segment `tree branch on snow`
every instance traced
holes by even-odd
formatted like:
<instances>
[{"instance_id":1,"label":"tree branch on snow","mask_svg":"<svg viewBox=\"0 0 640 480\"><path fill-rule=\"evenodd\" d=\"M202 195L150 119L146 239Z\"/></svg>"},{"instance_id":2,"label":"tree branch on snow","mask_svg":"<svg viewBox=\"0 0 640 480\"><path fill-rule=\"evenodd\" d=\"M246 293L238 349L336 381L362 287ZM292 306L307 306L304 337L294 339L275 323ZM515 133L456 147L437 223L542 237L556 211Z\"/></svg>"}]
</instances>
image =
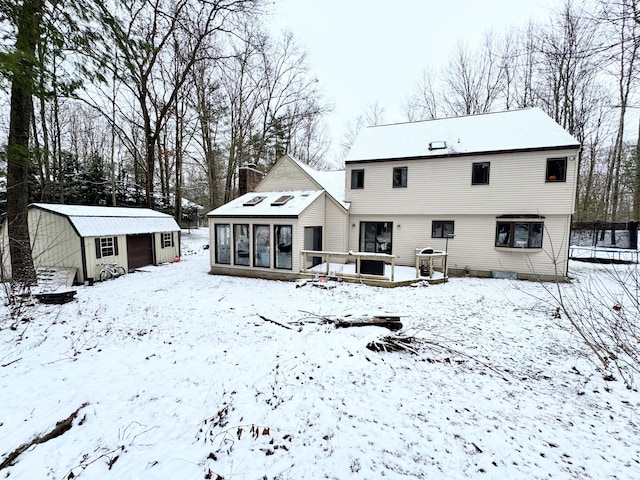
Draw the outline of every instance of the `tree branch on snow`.
<instances>
[{"instance_id":1,"label":"tree branch on snow","mask_svg":"<svg viewBox=\"0 0 640 480\"><path fill-rule=\"evenodd\" d=\"M0 470L12 466L20 455L34 445L44 443L59 436L60 436L72 428L73 422L82 408L86 407L89 403L82 403L73 413L63 420L57 422L54 428L46 434L37 436L33 439L17 448L6 457L0 465Z\"/></svg>"}]
</instances>

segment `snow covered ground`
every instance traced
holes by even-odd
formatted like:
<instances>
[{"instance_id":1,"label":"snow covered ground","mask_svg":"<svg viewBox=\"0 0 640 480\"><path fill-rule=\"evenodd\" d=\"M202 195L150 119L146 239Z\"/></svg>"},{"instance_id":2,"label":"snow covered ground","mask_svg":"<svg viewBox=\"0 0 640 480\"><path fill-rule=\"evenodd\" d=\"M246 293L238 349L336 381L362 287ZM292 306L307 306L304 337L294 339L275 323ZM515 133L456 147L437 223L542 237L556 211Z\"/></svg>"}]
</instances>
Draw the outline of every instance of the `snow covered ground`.
<instances>
[{"instance_id":1,"label":"snow covered ground","mask_svg":"<svg viewBox=\"0 0 640 480\"><path fill-rule=\"evenodd\" d=\"M535 283L455 277L443 285L388 289L341 283L331 290L280 282L209 275L208 231L183 232L183 262L155 267L94 286L79 287L75 301L62 306L37 305L26 313L34 319L11 330L7 319L0 324L0 464L19 447L48 432L82 406L69 431L26 449L0 476L12 479L411 479L466 478L507 479L640 479L640 396L636 390L627 390L621 381L605 381L573 331L553 315L555 307L544 302L545 288ZM432 343L415 346L419 353L370 351L366 344L391 332L381 327L336 328L317 316L373 315L383 312L403 314L404 332ZM572 263L572 274L579 279L617 266Z\"/></svg>"}]
</instances>

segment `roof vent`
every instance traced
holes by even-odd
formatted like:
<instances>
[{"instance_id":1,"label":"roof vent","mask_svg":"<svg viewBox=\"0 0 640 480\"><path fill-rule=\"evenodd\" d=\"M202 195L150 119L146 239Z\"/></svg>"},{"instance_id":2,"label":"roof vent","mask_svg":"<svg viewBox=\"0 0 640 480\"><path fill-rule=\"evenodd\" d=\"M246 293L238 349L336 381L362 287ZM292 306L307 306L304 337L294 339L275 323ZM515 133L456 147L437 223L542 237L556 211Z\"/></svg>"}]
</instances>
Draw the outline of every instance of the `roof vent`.
<instances>
[{"instance_id":1,"label":"roof vent","mask_svg":"<svg viewBox=\"0 0 640 480\"><path fill-rule=\"evenodd\" d=\"M447 148L446 141L434 141L429 143L429 149L430 151L437 150L445 149Z\"/></svg>"},{"instance_id":2,"label":"roof vent","mask_svg":"<svg viewBox=\"0 0 640 480\"><path fill-rule=\"evenodd\" d=\"M251 199L243 203L243 206L254 206L258 204L263 201L266 197L267 196L256 196Z\"/></svg>"}]
</instances>

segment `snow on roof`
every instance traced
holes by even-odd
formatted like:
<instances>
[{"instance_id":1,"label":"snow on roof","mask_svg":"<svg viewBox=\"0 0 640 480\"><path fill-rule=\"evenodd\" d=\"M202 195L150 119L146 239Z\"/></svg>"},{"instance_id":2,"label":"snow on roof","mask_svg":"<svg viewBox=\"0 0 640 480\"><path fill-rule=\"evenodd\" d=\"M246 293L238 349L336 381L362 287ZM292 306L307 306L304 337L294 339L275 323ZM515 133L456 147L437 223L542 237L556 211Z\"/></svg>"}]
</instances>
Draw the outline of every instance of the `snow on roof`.
<instances>
[{"instance_id":1,"label":"snow on roof","mask_svg":"<svg viewBox=\"0 0 640 480\"><path fill-rule=\"evenodd\" d=\"M180 228L173 217L167 214L144 208L109 207L53 204L34 203L30 206L62 215L68 218L81 237L90 237L110 235L127 235L163 232L179 231Z\"/></svg>"},{"instance_id":2,"label":"snow on roof","mask_svg":"<svg viewBox=\"0 0 640 480\"><path fill-rule=\"evenodd\" d=\"M573 148L579 147L579 142L539 108L527 109L407 123L369 127L361 131L353 145L345 161L349 162L398 158L408 158L466 154L506 151L568 147Z\"/></svg>"},{"instance_id":3,"label":"snow on roof","mask_svg":"<svg viewBox=\"0 0 640 480\"><path fill-rule=\"evenodd\" d=\"M214 210L208 213L207 217L246 217L267 216L271 217L292 216L298 216L322 194L322 190L314 191L288 191L266 192L249 192ZM291 196L292 198L282 204L276 205L271 205L284 196ZM258 201L258 197L265 197ZM250 203L252 205L244 205Z\"/></svg>"},{"instance_id":4,"label":"snow on roof","mask_svg":"<svg viewBox=\"0 0 640 480\"><path fill-rule=\"evenodd\" d=\"M294 162L295 162L330 195L346 209L349 209L350 203L345 201L345 170L324 171L320 171L302 162L291 157Z\"/></svg>"}]
</instances>

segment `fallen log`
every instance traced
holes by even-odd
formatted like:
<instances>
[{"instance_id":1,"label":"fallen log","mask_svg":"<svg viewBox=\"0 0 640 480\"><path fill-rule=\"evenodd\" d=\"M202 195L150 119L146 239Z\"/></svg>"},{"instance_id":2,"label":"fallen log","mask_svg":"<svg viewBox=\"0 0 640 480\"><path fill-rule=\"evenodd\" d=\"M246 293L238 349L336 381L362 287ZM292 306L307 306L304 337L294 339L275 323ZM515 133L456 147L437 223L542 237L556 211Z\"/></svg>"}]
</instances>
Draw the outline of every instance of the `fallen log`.
<instances>
[{"instance_id":1,"label":"fallen log","mask_svg":"<svg viewBox=\"0 0 640 480\"><path fill-rule=\"evenodd\" d=\"M402 329L403 327L402 323L398 320L392 320L381 318L374 317L369 319L367 318L363 319L345 320L336 320L335 324L337 328L359 327L364 326L378 326L386 328L393 331Z\"/></svg>"},{"instance_id":2,"label":"fallen log","mask_svg":"<svg viewBox=\"0 0 640 480\"><path fill-rule=\"evenodd\" d=\"M77 416L80 410L88 405L88 403L82 403L73 413L63 420L59 421L51 431L43 435L38 436L17 448L6 457L0 465L0 470L2 470L13 465L14 463L20 455L34 445L44 443L59 436L60 436L72 428L73 422Z\"/></svg>"}]
</instances>

